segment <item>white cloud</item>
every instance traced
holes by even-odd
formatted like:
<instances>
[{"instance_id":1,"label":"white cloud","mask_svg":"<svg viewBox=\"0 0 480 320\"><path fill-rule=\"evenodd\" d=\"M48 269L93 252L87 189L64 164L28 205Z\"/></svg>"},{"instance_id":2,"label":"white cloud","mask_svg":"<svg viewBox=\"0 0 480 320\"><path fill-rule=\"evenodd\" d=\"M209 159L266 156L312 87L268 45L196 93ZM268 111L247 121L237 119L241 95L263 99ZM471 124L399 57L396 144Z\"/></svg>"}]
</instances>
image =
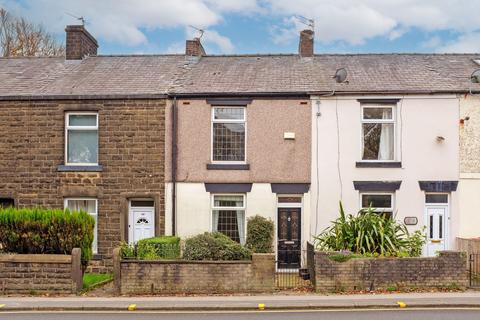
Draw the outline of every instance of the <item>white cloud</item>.
<instances>
[{"instance_id":1,"label":"white cloud","mask_svg":"<svg viewBox=\"0 0 480 320\"><path fill-rule=\"evenodd\" d=\"M422 47L431 49L439 47L442 43L442 39L438 36L434 36L427 40L422 43Z\"/></svg>"},{"instance_id":2,"label":"white cloud","mask_svg":"<svg viewBox=\"0 0 480 320\"><path fill-rule=\"evenodd\" d=\"M213 44L217 46L223 54L224 53L229 54L229 53L233 53L234 49L234 45L232 43L229 38L221 35L217 32L213 30L207 30L202 38L202 39L205 44ZM208 50L206 50L207 52L208 54Z\"/></svg>"},{"instance_id":3,"label":"white cloud","mask_svg":"<svg viewBox=\"0 0 480 320\"><path fill-rule=\"evenodd\" d=\"M480 28L480 20L477 15L480 10L480 0L278 0L61 0L0 0L0 5L12 11L44 24L49 31L59 34L63 33L65 25L75 23L75 19L65 14L65 12L86 17L89 30L102 42L111 42L134 47L151 45L145 31L150 30L177 28L185 28L190 25L209 30L202 39L216 51L227 53L235 50L232 41L222 34L219 28L231 14L254 16L263 19L280 19L281 24L270 27L270 37L275 44L289 44L298 41L298 31L306 27L291 17L297 14L315 19L316 40L322 43L336 43L340 45L361 45L372 38L381 37L394 41L409 32L418 30L427 34L438 31L447 31L459 35L457 40L442 46L442 42L438 41L424 44L427 48L447 50L471 50L478 46L467 42L475 40ZM159 43L159 47L168 47L168 43Z\"/></svg>"},{"instance_id":4,"label":"white cloud","mask_svg":"<svg viewBox=\"0 0 480 320\"><path fill-rule=\"evenodd\" d=\"M282 16L298 14L315 19L316 31L316 39L325 43L329 43L339 41L354 45L360 45L369 39L379 36L394 40L402 36L408 31L414 28L429 32L443 30L453 31L462 34L466 34L480 29L480 19L477 18L480 11L480 1L462 0L337 0L268 0L268 4L271 14ZM285 25L278 28L294 29ZM282 34L289 35L288 31L282 30ZM278 38L274 36L273 41L278 42ZM294 31L298 33L298 27Z\"/></svg>"},{"instance_id":5,"label":"white cloud","mask_svg":"<svg viewBox=\"0 0 480 320\"><path fill-rule=\"evenodd\" d=\"M457 39L444 45L437 48L436 51L442 53L476 53L480 52L480 32L473 32L462 35Z\"/></svg>"},{"instance_id":6,"label":"white cloud","mask_svg":"<svg viewBox=\"0 0 480 320\"><path fill-rule=\"evenodd\" d=\"M246 1L245 5L221 4L213 5L217 1L209 0L103 0L65 0L61 1L55 0L25 0L21 7L15 0L0 0L7 9L13 10L17 13L27 17L34 21L44 23L51 32L62 33L66 24L76 23L75 19L65 13L69 12L78 16L84 16L87 20L88 29L97 37L105 41L109 41L132 46L147 44L148 40L143 30L150 30L166 28L184 27L188 25L193 25L203 28L210 27L222 21L221 12L233 10L253 9L252 1Z\"/></svg>"},{"instance_id":7,"label":"white cloud","mask_svg":"<svg viewBox=\"0 0 480 320\"><path fill-rule=\"evenodd\" d=\"M174 42L169 46L165 52L165 53L170 54L180 54L185 52L185 42Z\"/></svg>"}]
</instances>

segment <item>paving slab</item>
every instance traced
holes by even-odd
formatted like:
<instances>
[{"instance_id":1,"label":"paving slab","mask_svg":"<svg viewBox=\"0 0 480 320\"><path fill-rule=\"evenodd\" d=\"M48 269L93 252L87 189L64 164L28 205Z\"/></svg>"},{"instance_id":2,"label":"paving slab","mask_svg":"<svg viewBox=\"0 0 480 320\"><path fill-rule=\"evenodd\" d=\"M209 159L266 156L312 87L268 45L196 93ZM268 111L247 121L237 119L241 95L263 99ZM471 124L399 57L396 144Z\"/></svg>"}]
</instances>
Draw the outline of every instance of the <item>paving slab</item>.
<instances>
[{"instance_id":1,"label":"paving slab","mask_svg":"<svg viewBox=\"0 0 480 320\"><path fill-rule=\"evenodd\" d=\"M130 304L136 304L136 310L184 310L251 310L258 309L258 304L264 304L266 309L331 309L354 308L399 308L398 302L403 302L407 307L421 307L425 308L446 307L480 307L480 292L468 292L464 293L415 293L393 294L368 294L346 295L269 295L247 296L196 296L180 297L176 296L162 297L88 297L0 297L0 311L25 310L89 310L93 311L108 310L126 310Z\"/></svg>"}]
</instances>

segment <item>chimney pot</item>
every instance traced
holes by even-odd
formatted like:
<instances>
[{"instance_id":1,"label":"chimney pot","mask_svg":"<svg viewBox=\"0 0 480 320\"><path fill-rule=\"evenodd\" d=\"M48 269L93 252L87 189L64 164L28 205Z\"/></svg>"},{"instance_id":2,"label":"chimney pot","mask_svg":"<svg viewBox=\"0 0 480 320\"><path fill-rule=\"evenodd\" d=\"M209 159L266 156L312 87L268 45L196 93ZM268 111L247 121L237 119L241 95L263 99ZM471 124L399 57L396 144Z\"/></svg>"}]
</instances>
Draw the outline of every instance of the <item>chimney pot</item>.
<instances>
[{"instance_id":1,"label":"chimney pot","mask_svg":"<svg viewBox=\"0 0 480 320\"><path fill-rule=\"evenodd\" d=\"M198 57L206 55L205 51L200 41L200 38L195 38L192 40L186 40L186 49L185 54L188 56L196 56Z\"/></svg>"},{"instance_id":2,"label":"chimney pot","mask_svg":"<svg viewBox=\"0 0 480 320\"><path fill-rule=\"evenodd\" d=\"M66 32L66 60L82 60L86 56L97 55L98 44L96 39L87 31L83 25L68 25L65 30Z\"/></svg>"},{"instance_id":3,"label":"chimney pot","mask_svg":"<svg viewBox=\"0 0 480 320\"><path fill-rule=\"evenodd\" d=\"M302 57L312 57L314 54L314 31L312 30L306 29L308 30L303 30L300 32L299 49L299 55Z\"/></svg>"}]
</instances>

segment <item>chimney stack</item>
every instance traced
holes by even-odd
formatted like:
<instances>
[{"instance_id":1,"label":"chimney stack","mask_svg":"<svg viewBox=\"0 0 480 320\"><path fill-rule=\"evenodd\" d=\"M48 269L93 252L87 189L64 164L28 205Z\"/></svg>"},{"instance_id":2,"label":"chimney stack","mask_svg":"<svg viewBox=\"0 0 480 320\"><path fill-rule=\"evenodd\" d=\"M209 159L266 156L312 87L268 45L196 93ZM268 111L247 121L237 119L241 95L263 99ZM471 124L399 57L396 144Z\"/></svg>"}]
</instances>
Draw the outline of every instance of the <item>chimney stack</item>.
<instances>
[{"instance_id":1,"label":"chimney stack","mask_svg":"<svg viewBox=\"0 0 480 320\"><path fill-rule=\"evenodd\" d=\"M195 56L200 57L206 55L205 51L200 41L200 38L195 38L192 40L186 40L186 49L185 54L188 56Z\"/></svg>"},{"instance_id":2,"label":"chimney stack","mask_svg":"<svg viewBox=\"0 0 480 320\"><path fill-rule=\"evenodd\" d=\"M312 30L306 29L308 30L302 30L300 33L299 48L298 52L301 57L313 57L314 53L314 31Z\"/></svg>"},{"instance_id":3,"label":"chimney stack","mask_svg":"<svg viewBox=\"0 0 480 320\"><path fill-rule=\"evenodd\" d=\"M95 38L87 31L83 25L68 25L65 30L66 32L66 60L82 60L86 56L97 55L98 44Z\"/></svg>"}]
</instances>

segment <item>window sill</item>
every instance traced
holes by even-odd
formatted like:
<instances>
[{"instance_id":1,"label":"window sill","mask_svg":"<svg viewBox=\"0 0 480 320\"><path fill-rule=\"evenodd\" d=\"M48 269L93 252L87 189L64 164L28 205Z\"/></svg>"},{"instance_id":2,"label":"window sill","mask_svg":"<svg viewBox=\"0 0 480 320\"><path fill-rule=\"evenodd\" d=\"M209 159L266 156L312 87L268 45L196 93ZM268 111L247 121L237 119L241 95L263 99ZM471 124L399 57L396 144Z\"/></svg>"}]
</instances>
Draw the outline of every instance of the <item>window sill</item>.
<instances>
[{"instance_id":1,"label":"window sill","mask_svg":"<svg viewBox=\"0 0 480 320\"><path fill-rule=\"evenodd\" d=\"M57 167L57 171L62 172L102 172L103 170L103 166L101 165L88 166L82 165L60 165Z\"/></svg>"},{"instance_id":2,"label":"window sill","mask_svg":"<svg viewBox=\"0 0 480 320\"><path fill-rule=\"evenodd\" d=\"M371 162L359 161L361 162L356 162L356 167L359 168L401 168L403 164L399 161L385 161Z\"/></svg>"},{"instance_id":3,"label":"window sill","mask_svg":"<svg viewBox=\"0 0 480 320\"><path fill-rule=\"evenodd\" d=\"M207 170L249 170L250 168L249 164L207 164Z\"/></svg>"}]
</instances>

